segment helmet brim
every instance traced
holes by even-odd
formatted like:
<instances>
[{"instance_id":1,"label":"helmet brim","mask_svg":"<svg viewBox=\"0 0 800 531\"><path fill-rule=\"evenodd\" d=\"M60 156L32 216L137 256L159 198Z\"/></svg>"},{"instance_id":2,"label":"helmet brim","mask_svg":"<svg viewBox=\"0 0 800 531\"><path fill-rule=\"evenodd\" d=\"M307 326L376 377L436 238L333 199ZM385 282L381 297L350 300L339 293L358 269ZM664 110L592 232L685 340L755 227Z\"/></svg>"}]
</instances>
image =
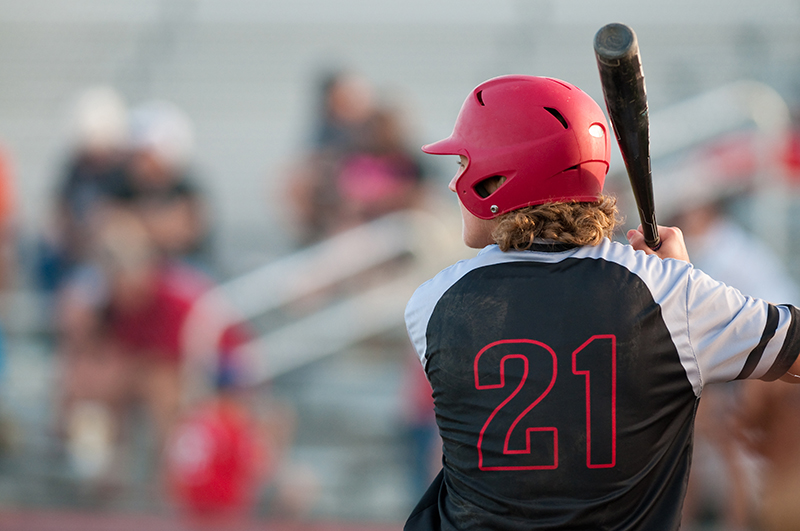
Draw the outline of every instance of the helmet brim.
<instances>
[{"instance_id":1,"label":"helmet brim","mask_svg":"<svg viewBox=\"0 0 800 531\"><path fill-rule=\"evenodd\" d=\"M457 155L464 154L465 151L453 137L449 137L436 142L422 146L422 151L428 154L439 155Z\"/></svg>"}]
</instances>

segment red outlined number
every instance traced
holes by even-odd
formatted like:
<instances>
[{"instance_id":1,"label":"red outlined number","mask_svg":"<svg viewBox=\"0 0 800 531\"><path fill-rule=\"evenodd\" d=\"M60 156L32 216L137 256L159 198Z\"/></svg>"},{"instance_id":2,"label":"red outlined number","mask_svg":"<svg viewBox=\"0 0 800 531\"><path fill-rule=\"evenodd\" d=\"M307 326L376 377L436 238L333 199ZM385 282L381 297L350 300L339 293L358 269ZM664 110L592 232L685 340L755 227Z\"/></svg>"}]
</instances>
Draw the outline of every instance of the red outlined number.
<instances>
[{"instance_id":1,"label":"red outlined number","mask_svg":"<svg viewBox=\"0 0 800 531\"><path fill-rule=\"evenodd\" d=\"M527 427L525 433L525 448L511 449L510 439L521 420L549 393L556 381L557 369L557 358L555 352L548 346L538 341L522 339L523 340L503 340L492 343L483 348L476 356L474 363L475 386L478 390L501 389L506 386L506 366L509 361L517 359L523 363L522 375L516 387L492 412L482 427L477 444L480 470L530 470L553 469L558 467L558 430L554 427ZM552 441L552 456L541 462L510 465L489 464L484 462L484 443L487 432L491 434L502 433L503 427L490 429L490 425L503 423L497 418L501 410L514 408L509 406L527 382L532 357L548 356L552 372L548 383L538 396L518 414L509 416L513 419L505 431L502 447L502 455L531 455L531 439L537 432L541 432ZM495 361L499 370L499 383L481 382L481 374L487 365L493 369ZM502 346L512 344L519 353L503 354L507 349Z\"/></svg>"},{"instance_id":2,"label":"red outlined number","mask_svg":"<svg viewBox=\"0 0 800 531\"><path fill-rule=\"evenodd\" d=\"M529 426L522 421L527 417L530 424L535 422L534 410L557 384L558 370L558 358L553 349L542 342L526 339L494 341L479 351L474 360L475 389L483 391L503 389L508 385L510 391L494 409L482 426L477 443L479 469L485 471L550 470L558 468L559 462L558 428L554 426ZM616 465L617 426L616 395L616 337L612 335L594 335L572 353L572 376L585 379L586 467L591 468L610 468ZM487 458L485 449L489 447L502 449L502 463ZM509 363L522 364L515 377L511 377L507 367ZM524 445L512 443L512 439L519 441L520 435L514 435L524 427ZM537 379L529 379L531 367L535 362ZM530 403L521 402L523 387Z\"/></svg>"},{"instance_id":3,"label":"red outlined number","mask_svg":"<svg viewBox=\"0 0 800 531\"><path fill-rule=\"evenodd\" d=\"M572 353L572 373L585 377L587 461L587 468L613 468L616 462L616 337L612 335L595 335Z\"/></svg>"}]
</instances>

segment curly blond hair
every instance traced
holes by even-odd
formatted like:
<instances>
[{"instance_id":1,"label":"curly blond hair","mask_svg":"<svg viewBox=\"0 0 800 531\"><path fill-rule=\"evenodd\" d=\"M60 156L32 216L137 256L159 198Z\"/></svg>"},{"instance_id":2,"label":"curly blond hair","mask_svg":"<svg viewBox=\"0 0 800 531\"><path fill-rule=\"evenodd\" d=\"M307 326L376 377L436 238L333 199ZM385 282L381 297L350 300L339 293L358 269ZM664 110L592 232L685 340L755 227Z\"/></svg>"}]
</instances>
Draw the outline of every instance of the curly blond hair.
<instances>
[{"instance_id":1,"label":"curly blond hair","mask_svg":"<svg viewBox=\"0 0 800 531\"><path fill-rule=\"evenodd\" d=\"M492 233L492 237L502 251L515 250L527 250L533 245L535 238L575 245L597 245L606 237L611 237L616 227L622 222L616 204L616 198L612 196L602 195L596 202L585 202L549 203L526 207L503 214L497 218L497 224Z\"/></svg>"}]
</instances>

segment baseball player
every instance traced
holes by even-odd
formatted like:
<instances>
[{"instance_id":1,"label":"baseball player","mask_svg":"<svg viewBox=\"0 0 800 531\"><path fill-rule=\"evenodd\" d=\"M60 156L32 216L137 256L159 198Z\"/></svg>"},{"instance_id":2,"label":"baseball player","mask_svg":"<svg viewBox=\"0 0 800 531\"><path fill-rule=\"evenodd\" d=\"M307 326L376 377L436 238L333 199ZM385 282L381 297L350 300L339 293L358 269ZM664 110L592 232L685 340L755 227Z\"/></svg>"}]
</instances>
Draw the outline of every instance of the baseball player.
<instances>
[{"instance_id":1,"label":"baseball player","mask_svg":"<svg viewBox=\"0 0 800 531\"><path fill-rule=\"evenodd\" d=\"M659 227L663 244L656 253L645 246L641 230L628 231L629 246L609 239L618 221L614 198L602 194L609 161L611 133L601 108L579 88L554 78L503 75L480 84L467 96L450 137L422 148L426 153L459 156L459 170L449 185L461 204L464 243L481 250L475 257L452 265L418 288L405 309L408 332L432 387L437 421L443 443L443 469L406 522L405 530L513 530L552 529L677 530L690 466L694 415L702 389L709 383L748 378L774 380L800 374L800 314L796 308L747 297L692 267L679 228Z\"/></svg>"}]
</instances>

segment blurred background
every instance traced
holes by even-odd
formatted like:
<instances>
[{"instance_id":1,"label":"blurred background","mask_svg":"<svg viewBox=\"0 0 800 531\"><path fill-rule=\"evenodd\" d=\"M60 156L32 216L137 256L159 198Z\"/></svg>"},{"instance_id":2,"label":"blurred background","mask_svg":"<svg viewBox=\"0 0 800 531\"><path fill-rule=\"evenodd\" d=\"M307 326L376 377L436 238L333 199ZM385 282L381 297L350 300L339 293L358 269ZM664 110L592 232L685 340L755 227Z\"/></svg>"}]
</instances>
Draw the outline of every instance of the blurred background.
<instances>
[{"instance_id":1,"label":"blurred background","mask_svg":"<svg viewBox=\"0 0 800 531\"><path fill-rule=\"evenodd\" d=\"M800 1L676 0L651 4L629 0L406 0L400 3L369 0L137 0L0 0L0 528L12 530L243 529L398 530L437 469L439 456L429 388L405 334L402 309L416 286L443 267L472 253L461 245L458 207L445 189L457 162L422 156L418 146L448 136L464 97L482 80L508 73L554 76L572 82L603 102L592 46L595 31L608 22L629 23L638 34L649 98L657 219L682 226L696 266L752 295L797 305L800 262L798 187L800 180ZM696 457L686 510L686 529L796 529L800 460L793 455L800 433L791 386L752 384L709 388L698 415ZM607 188L619 197L629 227L639 224L616 146Z\"/></svg>"}]
</instances>

